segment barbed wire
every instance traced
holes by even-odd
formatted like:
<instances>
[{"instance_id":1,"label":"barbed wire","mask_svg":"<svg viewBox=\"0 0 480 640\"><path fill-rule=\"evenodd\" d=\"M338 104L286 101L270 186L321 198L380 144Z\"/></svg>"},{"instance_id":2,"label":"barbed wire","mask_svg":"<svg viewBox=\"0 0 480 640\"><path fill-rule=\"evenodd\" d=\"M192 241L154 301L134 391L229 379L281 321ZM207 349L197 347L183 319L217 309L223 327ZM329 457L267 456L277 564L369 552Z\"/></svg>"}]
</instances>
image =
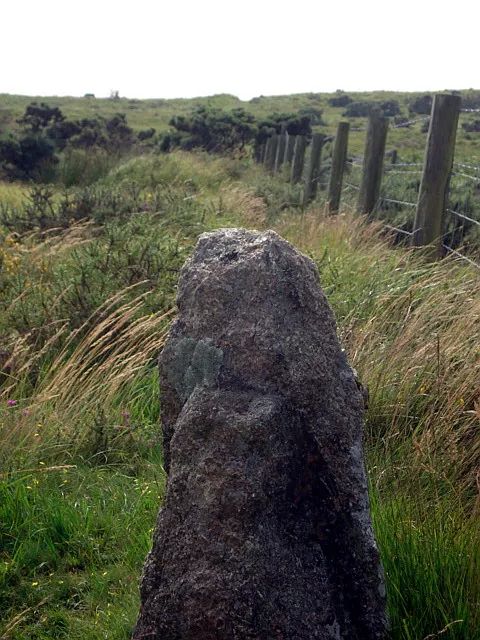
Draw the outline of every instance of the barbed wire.
<instances>
[{"instance_id":1,"label":"barbed wire","mask_svg":"<svg viewBox=\"0 0 480 640\"><path fill-rule=\"evenodd\" d=\"M419 122L423 122L427 120L429 120L430 116L424 116L424 117L413 119L412 120L401 123L399 123L392 125L392 128L406 128L410 126Z\"/></svg>"},{"instance_id":2,"label":"barbed wire","mask_svg":"<svg viewBox=\"0 0 480 640\"><path fill-rule=\"evenodd\" d=\"M480 165L475 165L464 163L460 163L454 162L454 166L473 170L480 171Z\"/></svg>"},{"instance_id":3,"label":"barbed wire","mask_svg":"<svg viewBox=\"0 0 480 640\"><path fill-rule=\"evenodd\" d=\"M391 230L407 236L413 236L413 233L406 230L401 229L388 224L384 224L384 228L385 227Z\"/></svg>"},{"instance_id":4,"label":"barbed wire","mask_svg":"<svg viewBox=\"0 0 480 640\"><path fill-rule=\"evenodd\" d=\"M421 162L415 162L409 163L403 162L405 163L395 163L390 166L395 167L408 167L410 166L423 167L423 163Z\"/></svg>"},{"instance_id":5,"label":"barbed wire","mask_svg":"<svg viewBox=\"0 0 480 640\"><path fill-rule=\"evenodd\" d=\"M458 176L469 179L475 182L479 182L480 180L480 176L474 176L461 172L456 171L452 171L452 175L454 176Z\"/></svg>"},{"instance_id":6,"label":"barbed wire","mask_svg":"<svg viewBox=\"0 0 480 640\"><path fill-rule=\"evenodd\" d=\"M411 202L398 200L385 197L380 198L384 202L388 202L401 205L414 207L418 206L416 204Z\"/></svg>"},{"instance_id":7,"label":"barbed wire","mask_svg":"<svg viewBox=\"0 0 480 640\"><path fill-rule=\"evenodd\" d=\"M479 264L470 258L466 256L460 252L448 246L449 245L442 244L442 247L449 252L457 256L457 257L466 261L473 266L480 270L480 264Z\"/></svg>"},{"instance_id":8,"label":"barbed wire","mask_svg":"<svg viewBox=\"0 0 480 640\"><path fill-rule=\"evenodd\" d=\"M480 226L480 222L470 217L455 210L449 209L447 209L447 212L454 215Z\"/></svg>"},{"instance_id":9,"label":"barbed wire","mask_svg":"<svg viewBox=\"0 0 480 640\"><path fill-rule=\"evenodd\" d=\"M395 170L395 165L392 165L392 168L389 167L385 167L385 172L389 175L393 174L410 175L420 175L424 172L420 170Z\"/></svg>"}]
</instances>

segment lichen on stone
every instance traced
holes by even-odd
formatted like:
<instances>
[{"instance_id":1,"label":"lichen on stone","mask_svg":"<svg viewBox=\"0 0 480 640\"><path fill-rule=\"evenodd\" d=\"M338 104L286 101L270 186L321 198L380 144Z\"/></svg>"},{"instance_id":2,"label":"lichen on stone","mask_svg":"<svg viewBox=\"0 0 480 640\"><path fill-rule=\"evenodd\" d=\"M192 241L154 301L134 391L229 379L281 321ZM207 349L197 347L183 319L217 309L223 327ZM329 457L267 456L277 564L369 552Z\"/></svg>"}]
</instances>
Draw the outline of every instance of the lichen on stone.
<instances>
[{"instance_id":1,"label":"lichen on stone","mask_svg":"<svg viewBox=\"0 0 480 640\"><path fill-rule=\"evenodd\" d=\"M174 347L174 357L167 371L169 380L183 402L188 399L197 386L208 388L214 388L217 383L218 376L223 359L223 351L215 347L212 340L208 338L197 341L189 337L185 337L177 342Z\"/></svg>"}]
</instances>

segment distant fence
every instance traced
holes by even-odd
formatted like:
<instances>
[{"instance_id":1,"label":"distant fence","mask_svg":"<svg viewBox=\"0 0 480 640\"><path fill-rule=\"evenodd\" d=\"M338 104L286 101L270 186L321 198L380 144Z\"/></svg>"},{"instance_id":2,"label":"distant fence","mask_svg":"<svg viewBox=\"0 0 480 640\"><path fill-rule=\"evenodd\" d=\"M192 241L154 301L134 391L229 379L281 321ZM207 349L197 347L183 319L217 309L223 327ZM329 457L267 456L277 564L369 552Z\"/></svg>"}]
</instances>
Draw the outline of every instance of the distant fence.
<instances>
[{"instance_id":1,"label":"distant fence","mask_svg":"<svg viewBox=\"0 0 480 640\"><path fill-rule=\"evenodd\" d=\"M389 120L381 111L372 108L367 127L353 129L348 122L340 122L334 138L318 133L314 134L309 145L305 136L291 136L284 130L268 138L266 142L257 149L255 155L257 162L262 163L268 172L285 176L293 184L303 183L302 206L306 205L315 199L319 184L325 190L328 209L333 215L339 211L342 197L348 192L356 192L356 211L371 218L385 206L395 206L415 209L415 214L412 231L389 225L384 225L413 246L428 246L436 257L450 252L480 268L480 265L448 244L444 230L447 217L454 217L456 221L455 228L457 247L465 233L465 226L480 225L479 221L449 205L450 180L455 175L475 181L480 189L480 166L468 163L454 164L456 137L459 119L462 112L474 113L480 110L461 109L461 96L446 94L437 94L434 98L430 116L392 125L397 128L408 127L422 120L429 120L429 124L424 159L423 163L397 163L397 151L390 152L390 164L385 166L385 153ZM381 194L382 180L386 174L419 175L418 189L415 202L393 198ZM364 158L348 160L348 139L350 130L366 131ZM322 151L326 142L333 142L328 172L322 171ZM361 172L357 185L350 178L353 168L358 168Z\"/></svg>"}]
</instances>

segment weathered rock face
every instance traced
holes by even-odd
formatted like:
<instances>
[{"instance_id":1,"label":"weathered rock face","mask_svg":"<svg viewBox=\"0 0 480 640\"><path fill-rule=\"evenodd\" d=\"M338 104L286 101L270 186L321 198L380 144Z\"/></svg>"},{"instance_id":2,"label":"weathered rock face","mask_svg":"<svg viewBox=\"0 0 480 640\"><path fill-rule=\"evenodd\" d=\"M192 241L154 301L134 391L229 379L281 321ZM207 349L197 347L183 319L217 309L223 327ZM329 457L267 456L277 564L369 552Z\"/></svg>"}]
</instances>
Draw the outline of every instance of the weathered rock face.
<instances>
[{"instance_id":1,"label":"weathered rock face","mask_svg":"<svg viewBox=\"0 0 480 640\"><path fill-rule=\"evenodd\" d=\"M385 637L385 593L381 567L372 532L362 451L363 396L338 342L333 315L320 288L314 264L273 232L260 233L231 229L203 235L181 274L178 298L179 312L160 360L166 465L169 472L166 502L159 515L152 550L147 559L141 586L141 611L133 637L160 640L371 640Z\"/></svg>"}]
</instances>

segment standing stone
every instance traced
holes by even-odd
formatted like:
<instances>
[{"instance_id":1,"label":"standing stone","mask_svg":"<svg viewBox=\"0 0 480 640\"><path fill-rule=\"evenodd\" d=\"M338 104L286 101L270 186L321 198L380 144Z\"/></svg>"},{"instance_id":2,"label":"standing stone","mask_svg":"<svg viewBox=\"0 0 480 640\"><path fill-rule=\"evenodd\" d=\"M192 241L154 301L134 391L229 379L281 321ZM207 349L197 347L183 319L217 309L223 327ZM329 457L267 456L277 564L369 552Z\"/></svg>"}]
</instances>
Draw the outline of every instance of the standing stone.
<instances>
[{"instance_id":1,"label":"standing stone","mask_svg":"<svg viewBox=\"0 0 480 640\"><path fill-rule=\"evenodd\" d=\"M381 566L372 531L362 449L363 395L337 339L334 317L319 284L315 264L272 231L257 233L234 228L201 235L193 257L184 265L179 284L178 313L160 360L165 463L169 475L165 504L158 517L152 549L146 561L141 588L141 611L134 634L134 640L376 640L384 638L386 626L384 585Z\"/></svg>"}]
</instances>

